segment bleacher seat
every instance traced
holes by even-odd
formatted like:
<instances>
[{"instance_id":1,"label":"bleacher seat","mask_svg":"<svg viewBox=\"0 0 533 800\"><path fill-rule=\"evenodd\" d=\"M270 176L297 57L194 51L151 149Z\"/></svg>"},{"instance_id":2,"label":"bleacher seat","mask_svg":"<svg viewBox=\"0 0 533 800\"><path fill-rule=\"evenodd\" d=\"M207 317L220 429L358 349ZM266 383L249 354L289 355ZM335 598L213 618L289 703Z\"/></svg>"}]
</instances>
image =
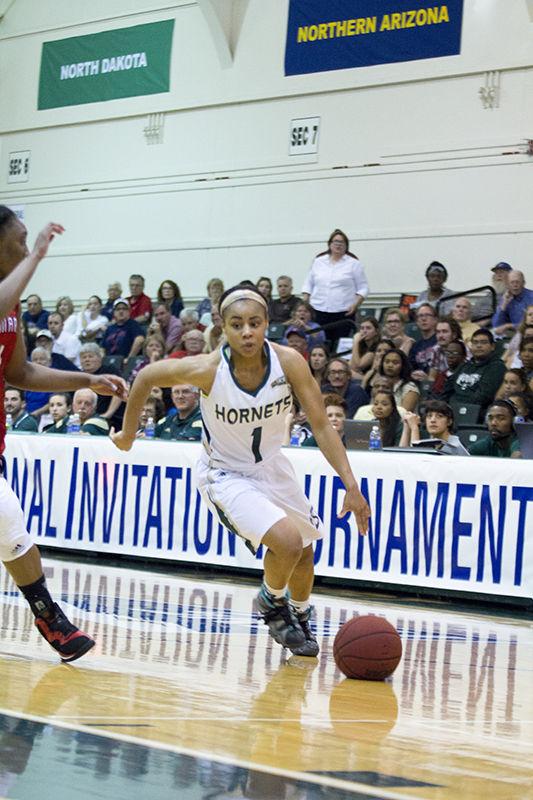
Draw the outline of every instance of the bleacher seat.
<instances>
[{"instance_id":1,"label":"bleacher seat","mask_svg":"<svg viewBox=\"0 0 533 800\"><path fill-rule=\"evenodd\" d=\"M124 358L120 355L106 355L102 360L102 364L103 368L107 370L111 368L116 370L120 374L122 374Z\"/></svg>"},{"instance_id":2,"label":"bleacher seat","mask_svg":"<svg viewBox=\"0 0 533 800\"><path fill-rule=\"evenodd\" d=\"M466 426L458 428L457 435L464 447L468 448L470 446L474 444L481 439L485 438L488 434L488 429L484 426L474 426L468 427Z\"/></svg>"},{"instance_id":3,"label":"bleacher seat","mask_svg":"<svg viewBox=\"0 0 533 800\"><path fill-rule=\"evenodd\" d=\"M456 426L470 426L478 424L481 406L477 404L473 404L461 403L457 401L449 402L454 414Z\"/></svg>"}]
</instances>

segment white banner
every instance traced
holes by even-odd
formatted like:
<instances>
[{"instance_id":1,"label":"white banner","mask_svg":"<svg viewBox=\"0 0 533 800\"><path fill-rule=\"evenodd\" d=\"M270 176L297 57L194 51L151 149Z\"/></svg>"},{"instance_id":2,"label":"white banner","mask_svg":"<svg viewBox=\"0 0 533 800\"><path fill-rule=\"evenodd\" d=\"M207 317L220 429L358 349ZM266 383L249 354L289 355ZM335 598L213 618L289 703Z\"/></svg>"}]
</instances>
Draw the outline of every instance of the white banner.
<instances>
[{"instance_id":1,"label":"white banner","mask_svg":"<svg viewBox=\"0 0 533 800\"><path fill-rule=\"evenodd\" d=\"M324 540L315 549L316 574L354 580L533 599L533 491L530 461L425 455L421 453L349 453L353 469L373 512L368 537L359 537L352 517L340 519L336 516L343 503L343 485L318 450L293 448L285 450L328 531ZM248 568L261 569L262 551L254 558L241 541L222 527L207 509L196 489L194 473L200 444L138 441L130 453L119 452L107 438L9 435L7 450L7 479L20 498L31 534L45 546Z\"/></svg>"}]
</instances>

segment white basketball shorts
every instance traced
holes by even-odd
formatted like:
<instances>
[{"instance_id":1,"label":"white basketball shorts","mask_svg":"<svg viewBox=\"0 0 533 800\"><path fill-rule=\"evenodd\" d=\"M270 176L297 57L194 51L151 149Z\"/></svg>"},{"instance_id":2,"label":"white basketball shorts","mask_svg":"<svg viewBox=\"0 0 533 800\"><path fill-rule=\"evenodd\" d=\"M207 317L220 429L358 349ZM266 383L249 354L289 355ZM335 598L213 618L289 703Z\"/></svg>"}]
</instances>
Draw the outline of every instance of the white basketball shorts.
<instances>
[{"instance_id":1,"label":"white basketball shorts","mask_svg":"<svg viewBox=\"0 0 533 800\"><path fill-rule=\"evenodd\" d=\"M220 522L252 545L256 551L265 535L275 523L284 518L290 519L299 530L304 548L324 536L323 521L318 517L298 483L293 467L284 455L280 454L250 474L211 467L203 457L197 465L198 488L202 496Z\"/></svg>"},{"instance_id":2,"label":"white basketball shorts","mask_svg":"<svg viewBox=\"0 0 533 800\"><path fill-rule=\"evenodd\" d=\"M32 546L32 540L26 529L23 513L19 500L5 479L0 476L0 561L5 562L12 561L24 555Z\"/></svg>"}]
</instances>

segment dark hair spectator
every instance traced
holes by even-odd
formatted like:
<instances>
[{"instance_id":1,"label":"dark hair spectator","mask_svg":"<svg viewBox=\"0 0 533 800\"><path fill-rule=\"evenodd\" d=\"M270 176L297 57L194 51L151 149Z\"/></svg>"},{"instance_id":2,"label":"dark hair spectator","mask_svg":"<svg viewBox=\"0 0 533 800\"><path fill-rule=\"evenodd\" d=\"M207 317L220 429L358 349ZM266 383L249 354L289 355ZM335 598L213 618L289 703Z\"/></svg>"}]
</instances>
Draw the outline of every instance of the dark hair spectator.
<instances>
[{"instance_id":1,"label":"dark hair spectator","mask_svg":"<svg viewBox=\"0 0 533 800\"><path fill-rule=\"evenodd\" d=\"M517 414L517 409L510 400L499 399L489 404L486 420L489 431L489 435L477 441L468 448L471 455L478 455L501 458L505 457L520 458L520 452L519 445L514 426L514 419Z\"/></svg>"},{"instance_id":2,"label":"dark hair spectator","mask_svg":"<svg viewBox=\"0 0 533 800\"><path fill-rule=\"evenodd\" d=\"M412 413L406 414L403 421L403 431L400 443L401 447L408 447L419 442L423 445L426 440L420 440L420 424L421 418L432 443L438 441L437 445L432 444L438 451L448 455L469 455L458 436L454 435L454 414L452 409L446 402L438 400L427 400L422 404L420 417Z\"/></svg>"},{"instance_id":3,"label":"dark hair spectator","mask_svg":"<svg viewBox=\"0 0 533 800\"><path fill-rule=\"evenodd\" d=\"M506 399L510 400L517 409L517 415L522 417L524 422L533 422L533 394L530 390L523 392L516 392L509 395Z\"/></svg>"},{"instance_id":4,"label":"dark hair spectator","mask_svg":"<svg viewBox=\"0 0 533 800\"><path fill-rule=\"evenodd\" d=\"M411 309L415 310L425 303L428 303L435 307L438 301L454 294L455 293L444 286L448 278L448 273L445 266L440 261L432 261L426 269L425 274L427 282L427 288L420 293L413 304L411 304Z\"/></svg>"},{"instance_id":5,"label":"dark hair spectator","mask_svg":"<svg viewBox=\"0 0 533 800\"><path fill-rule=\"evenodd\" d=\"M377 319L369 316L362 320L359 327L359 331L354 335L350 365L352 372L356 375L362 376L371 369L376 349L380 340L380 328Z\"/></svg>"},{"instance_id":6,"label":"dark hair spectator","mask_svg":"<svg viewBox=\"0 0 533 800\"><path fill-rule=\"evenodd\" d=\"M173 280L165 279L160 285L157 291L157 300L159 304L164 304L169 310L173 317L179 318L179 316L184 307L183 301L179 287Z\"/></svg>"},{"instance_id":7,"label":"dark hair spectator","mask_svg":"<svg viewBox=\"0 0 533 800\"><path fill-rule=\"evenodd\" d=\"M374 418L378 423L380 430L382 447L393 447L398 445L400 441L403 427L401 417L399 413L394 395L391 390L381 389L375 392L373 397L372 410Z\"/></svg>"},{"instance_id":8,"label":"dark hair spectator","mask_svg":"<svg viewBox=\"0 0 533 800\"><path fill-rule=\"evenodd\" d=\"M529 383L527 373L524 368L513 368L507 370L504 374L502 382L496 394L496 399L504 398L505 399L518 392L526 392L529 388Z\"/></svg>"},{"instance_id":9,"label":"dark hair spectator","mask_svg":"<svg viewBox=\"0 0 533 800\"><path fill-rule=\"evenodd\" d=\"M373 354L372 364L370 368L363 377L362 382L363 387L367 392L369 387L373 387L376 377L379 376L379 369L384 355L389 351L397 349L392 339L382 338L378 343Z\"/></svg>"},{"instance_id":10,"label":"dark hair spectator","mask_svg":"<svg viewBox=\"0 0 533 800\"><path fill-rule=\"evenodd\" d=\"M37 432L38 426L36 419L30 415L26 407L26 400L24 391L18 388L10 386L5 386L4 393L4 411L5 415L11 414L11 425L10 430L15 431L33 433Z\"/></svg>"},{"instance_id":11,"label":"dark hair spectator","mask_svg":"<svg viewBox=\"0 0 533 800\"><path fill-rule=\"evenodd\" d=\"M437 319L437 315L433 306L429 303L425 302L420 305L416 310L415 314L417 326L421 334L421 338L413 345L409 353L409 360L412 370L412 379L418 381L427 379L434 346L438 343L435 332Z\"/></svg>"},{"instance_id":12,"label":"dark hair spectator","mask_svg":"<svg viewBox=\"0 0 533 800\"><path fill-rule=\"evenodd\" d=\"M327 365L330 355L328 347L324 344L316 344L309 350L309 367L314 378L320 387L322 386L326 379L325 377Z\"/></svg>"},{"instance_id":13,"label":"dark hair spectator","mask_svg":"<svg viewBox=\"0 0 533 800\"><path fill-rule=\"evenodd\" d=\"M52 419L51 423L43 428L43 433L50 434L67 434L68 420L71 409L71 396L67 393L63 393L55 392L50 395L49 400L49 412Z\"/></svg>"},{"instance_id":14,"label":"dark hair spectator","mask_svg":"<svg viewBox=\"0 0 533 800\"><path fill-rule=\"evenodd\" d=\"M326 330L327 339L335 343L341 336L351 336L354 328L353 321L357 310L368 294L369 287L363 266L354 254L349 252L349 241L347 235L339 229L335 229L329 238L327 251L319 254L315 258L307 275L302 288L302 297L311 304L315 312L315 319L320 326L328 325L333 326Z\"/></svg>"},{"instance_id":15,"label":"dark hair spectator","mask_svg":"<svg viewBox=\"0 0 533 800\"><path fill-rule=\"evenodd\" d=\"M408 411L413 411L416 407L419 398L420 392L415 383L411 381L411 370L408 358L404 352L398 349L394 349L384 354L379 367L379 374L384 376L391 380L396 403L404 408Z\"/></svg>"},{"instance_id":16,"label":"dark hair spectator","mask_svg":"<svg viewBox=\"0 0 533 800\"><path fill-rule=\"evenodd\" d=\"M261 292L268 305L272 300L273 286L272 282L270 278L266 276L261 276L257 281L255 285L257 289Z\"/></svg>"},{"instance_id":17,"label":"dark hair spectator","mask_svg":"<svg viewBox=\"0 0 533 800\"><path fill-rule=\"evenodd\" d=\"M319 325L313 320L313 310L309 303L300 300L294 307L293 313L286 330L285 339L287 338L290 330L299 329L303 333L307 352L316 344L324 344L326 339L324 331L320 330L316 333L312 332L319 329ZM288 343L286 340L281 343Z\"/></svg>"},{"instance_id":18,"label":"dark hair spectator","mask_svg":"<svg viewBox=\"0 0 533 800\"><path fill-rule=\"evenodd\" d=\"M521 362L523 367L526 370L531 387L531 381L533 377L533 336L526 335L522 340L519 347L519 353Z\"/></svg>"},{"instance_id":19,"label":"dark hair spectator","mask_svg":"<svg viewBox=\"0 0 533 800\"><path fill-rule=\"evenodd\" d=\"M515 334L509 343L504 359L507 366L511 368L517 366L515 362L518 355L520 343L527 333L533 333L533 304L530 304L525 308L522 320L518 326Z\"/></svg>"}]
</instances>

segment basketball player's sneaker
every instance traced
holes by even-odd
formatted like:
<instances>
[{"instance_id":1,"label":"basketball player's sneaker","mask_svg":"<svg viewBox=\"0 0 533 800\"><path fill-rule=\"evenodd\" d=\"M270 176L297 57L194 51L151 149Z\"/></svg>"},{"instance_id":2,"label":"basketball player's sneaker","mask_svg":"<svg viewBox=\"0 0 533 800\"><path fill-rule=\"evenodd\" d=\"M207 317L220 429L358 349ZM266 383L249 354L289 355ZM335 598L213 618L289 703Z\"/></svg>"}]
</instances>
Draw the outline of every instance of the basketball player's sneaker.
<instances>
[{"instance_id":1,"label":"basketball player's sneaker","mask_svg":"<svg viewBox=\"0 0 533 800\"><path fill-rule=\"evenodd\" d=\"M310 625L310 621L314 608L310 605L305 611L299 612L293 609L299 624L305 636L305 642L301 645L290 648L293 655L315 657L319 654L319 646L316 637L312 631Z\"/></svg>"},{"instance_id":2,"label":"basketball player's sneaker","mask_svg":"<svg viewBox=\"0 0 533 800\"><path fill-rule=\"evenodd\" d=\"M295 647L303 646L306 640L305 635L294 612L289 605L288 598L275 598L262 587L256 598L259 615L269 628L270 634L276 642L294 652Z\"/></svg>"},{"instance_id":3,"label":"basketball player's sneaker","mask_svg":"<svg viewBox=\"0 0 533 800\"><path fill-rule=\"evenodd\" d=\"M48 619L39 616L35 618L35 624L41 634L46 640L58 653L63 662L71 662L82 656L95 645L95 641L89 636L80 630L70 622L57 603L53 606L54 616Z\"/></svg>"}]
</instances>

